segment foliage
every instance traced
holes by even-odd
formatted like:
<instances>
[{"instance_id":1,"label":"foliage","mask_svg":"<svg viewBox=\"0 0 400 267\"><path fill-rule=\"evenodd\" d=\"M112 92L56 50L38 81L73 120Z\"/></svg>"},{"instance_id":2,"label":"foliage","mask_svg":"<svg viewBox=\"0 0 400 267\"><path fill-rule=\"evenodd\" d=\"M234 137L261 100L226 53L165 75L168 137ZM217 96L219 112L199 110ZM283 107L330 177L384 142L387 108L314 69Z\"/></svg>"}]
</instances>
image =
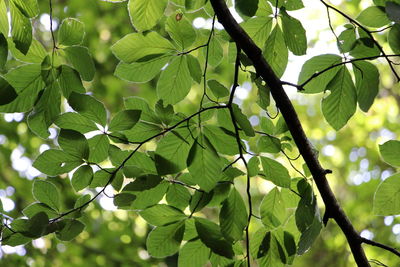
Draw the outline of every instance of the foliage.
<instances>
[{"instance_id":1,"label":"foliage","mask_svg":"<svg viewBox=\"0 0 400 267\"><path fill-rule=\"evenodd\" d=\"M0 149L0 158L9 166L1 171L1 186L15 188L17 209L8 213L1 207L1 244L6 247L24 245L29 251L29 260L43 266L43 255L69 248L67 253L77 256L70 262L58 252L54 257L54 266L79 266L83 260L95 264L132 265L145 266L164 262L169 266L203 266L209 262L213 266L278 266L315 264L318 249L327 256L319 261L321 266L347 266L347 259L334 256L348 254L343 236L329 224L321 209L325 198L319 194L310 171L301 157L300 144L294 142L292 125L279 114L281 109L269 94L275 89L261 77L250 58L227 32L219 26L211 1L149 0L69 1L64 8L63 1L0 0L0 113L24 113L23 122L1 123L0 137L8 139ZM309 136L315 158L323 151L319 159L333 170L338 190L338 198L357 229L376 229L377 240L395 248L394 235L384 227L382 218L371 215L391 216L400 214L400 176L392 173L400 164L400 143L394 134L384 143L379 138L379 158L376 147L378 140L369 140L368 132L389 129L398 134L398 86L395 81L400 39L400 1L378 1L359 12L357 5L351 16L321 0L327 10L331 36L339 52L309 55L311 41L307 38L305 22L294 17L305 8L302 1L235 0L233 7L243 20L240 25L255 43L277 77L284 78L294 56L308 56L302 65L297 82L280 82L296 89L300 99L310 99L306 107L297 105L301 121ZM361 186L345 185L346 180L338 178L357 174L358 162L344 160L347 154L355 153L353 145L367 147L371 174L378 165L378 173ZM31 166L42 173L31 182L22 179L10 168L13 151L24 148L28 157L35 158ZM367 256L392 265L397 262L396 256L368 249ZM338 154L323 153L331 135L337 136ZM102 210L101 201L110 197L118 210L113 214ZM340 34L335 33L330 15L333 11L346 20L336 23L342 26ZM49 12L50 32L39 26L45 12ZM38 240L48 242L43 252L36 252L32 246ZM207 19L209 26L193 27L195 18ZM3 259L15 265L22 261L17 257L3 255ZM306 110L318 110L319 117L308 119ZM248 96L238 98L238 93L244 89L249 84ZM380 183L381 169L388 169L386 163L392 166L387 173ZM357 106L372 117L368 118L357 110ZM49 148L38 154L41 143ZM126 243L132 243L136 253L132 253ZM315 102L314 94L321 98L321 104ZM56 27L54 17L60 18L60 25ZM93 252L94 256L82 258L88 252ZM382 122L388 113L388 122Z\"/></svg>"}]
</instances>

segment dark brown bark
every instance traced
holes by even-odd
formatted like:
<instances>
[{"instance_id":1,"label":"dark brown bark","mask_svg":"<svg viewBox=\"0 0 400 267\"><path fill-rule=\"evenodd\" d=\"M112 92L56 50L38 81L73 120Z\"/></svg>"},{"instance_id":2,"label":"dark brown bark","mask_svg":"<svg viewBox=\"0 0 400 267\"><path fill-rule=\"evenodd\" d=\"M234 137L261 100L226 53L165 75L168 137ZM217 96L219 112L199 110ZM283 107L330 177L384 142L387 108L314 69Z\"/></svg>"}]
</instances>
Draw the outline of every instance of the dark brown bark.
<instances>
[{"instance_id":1,"label":"dark brown bark","mask_svg":"<svg viewBox=\"0 0 400 267\"><path fill-rule=\"evenodd\" d=\"M210 0L219 21L231 37L252 62L257 73L268 85L271 89L271 94L283 116L297 146L312 175L326 207L326 213L329 217L334 219L344 233L346 237L357 265L361 267L365 267L370 266L362 247L362 240L359 234L355 229L338 202L328 183L326 176L327 171L321 166L303 129L301 123L293 106L282 86L282 82L275 74L268 63L263 56L262 52L248 35L235 20L229 10L224 0Z\"/></svg>"}]
</instances>

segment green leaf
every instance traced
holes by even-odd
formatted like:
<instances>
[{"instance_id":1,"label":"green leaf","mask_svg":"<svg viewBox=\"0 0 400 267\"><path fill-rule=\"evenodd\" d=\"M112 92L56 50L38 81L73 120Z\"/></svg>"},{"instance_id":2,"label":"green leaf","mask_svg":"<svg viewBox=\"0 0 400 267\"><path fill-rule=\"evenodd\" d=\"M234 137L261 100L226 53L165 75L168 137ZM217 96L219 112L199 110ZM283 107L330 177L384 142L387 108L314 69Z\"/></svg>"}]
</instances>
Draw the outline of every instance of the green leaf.
<instances>
[{"instance_id":1,"label":"green leaf","mask_svg":"<svg viewBox=\"0 0 400 267\"><path fill-rule=\"evenodd\" d=\"M257 255L258 260L261 266L285 266L281 264L286 262L286 257L283 246L274 232L267 232L264 236L261 242L257 240L257 244L260 244L258 248Z\"/></svg>"},{"instance_id":2,"label":"green leaf","mask_svg":"<svg viewBox=\"0 0 400 267\"><path fill-rule=\"evenodd\" d=\"M56 176L71 171L82 163L82 160L63 151L54 149L49 149L40 154L36 160L34 161L33 166L40 171L50 176Z\"/></svg>"},{"instance_id":3,"label":"green leaf","mask_svg":"<svg viewBox=\"0 0 400 267\"><path fill-rule=\"evenodd\" d=\"M185 244L179 251L178 262L178 267L184 267L188 266L195 267L202 267L207 263L210 253L210 249L203 244L200 239L195 239L197 240L190 241Z\"/></svg>"},{"instance_id":4,"label":"green leaf","mask_svg":"<svg viewBox=\"0 0 400 267\"><path fill-rule=\"evenodd\" d=\"M205 139L202 135L201 138L194 142L192 146L188 155L187 162L188 170L196 184L200 185L200 188L208 192L214 188L218 181L222 170L220 159L211 146Z\"/></svg>"},{"instance_id":5,"label":"green leaf","mask_svg":"<svg viewBox=\"0 0 400 267\"><path fill-rule=\"evenodd\" d=\"M60 74L58 78L59 84L64 96L64 97L68 99L71 93L74 92L84 94L86 91L83 85L78 72L74 69L66 65L62 65L61 67Z\"/></svg>"},{"instance_id":6,"label":"green leaf","mask_svg":"<svg viewBox=\"0 0 400 267\"><path fill-rule=\"evenodd\" d=\"M82 211L86 208L88 207L88 203L91 199L91 198L90 194L84 194L86 195L81 195L76 201L74 205L74 209L78 209L79 208L81 212Z\"/></svg>"},{"instance_id":7,"label":"green leaf","mask_svg":"<svg viewBox=\"0 0 400 267\"><path fill-rule=\"evenodd\" d=\"M265 58L270 65L273 70L278 77L281 77L285 71L288 61L288 49L287 49L282 31L278 25L276 25L271 33L268 38L265 46L263 54Z\"/></svg>"},{"instance_id":8,"label":"green leaf","mask_svg":"<svg viewBox=\"0 0 400 267\"><path fill-rule=\"evenodd\" d=\"M166 20L165 29L168 33L171 38L176 44L178 48L182 51L189 48L195 41L197 36L195 31L192 25L184 15L178 11L178 13L170 15Z\"/></svg>"},{"instance_id":9,"label":"green leaf","mask_svg":"<svg viewBox=\"0 0 400 267\"><path fill-rule=\"evenodd\" d=\"M162 130L161 126L160 126L150 123L140 121L130 130L124 131L124 136L125 134L126 138L132 142L142 142L160 133Z\"/></svg>"},{"instance_id":10,"label":"green leaf","mask_svg":"<svg viewBox=\"0 0 400 267\"><path fill-rule=\"evenodd\" d=\"M89 186L92 181L93 177L93 172L92 168L88 165L84 165L80 167L74 172L74 173L71 180L71 184L75 191L79 191Z\"/></svg>"},{"instance_id":11,"label":"green leaf","mask_svg":"<svg viewBox=\"0 0 400 267\"><path fill-rule=\"evenodd\" d=\"M201 83L202 77L202 70L199 62L197 58L189 54L186 55L187 61L187 62L190 74L193 80L198 83Z\"/></svg>"},{"instance_id":12,"label":"green leaf","mask_svg":"<svg viewBox=\"0 0 400 267\"><path fill-rule=\"evenodd\" d=\"M7 40L4 35L0 32L0 70L3 69L7 61L8 53L8 45Z\"/></svg>"},{"instance_id":13,"label":"green leaf","mask_svg":"<svg viewBox=\"0 0 400 267\"><path fill-rule=\"evenodd\" d=\"M25 236L33 238L37 238L42 236L45 232L46 227L49 223L49 219L48 215L44 212L39 212L34 215L28 220L27 225L28 223L27 228L26 230L22 232Z\"/></svg>"},{"instance_id":14,"label":"green leaf","mask_svg":"<svg viewBox=\"0 0 400 267\"><path fill-rule=\"evenodd\" d=\"M98 130L98 129L94 122L85 117L78 113L72 112L69 112L62 114L56 119L54 123L59 127L64 129L68 129L77 131L81 133L85 133Z\"/></svg>"},{"instance_id":15,"label":"green leaf","mask_svg":"<svg viewBox=\"0 0 400 267\"><path fill-rule=\"evenodd\" d=\"M124 99L125 107L127 109L140 110L142 111L141 116L141 121L152 122L150 123L157 124L161 124L160 120L155 113L150 107L148 103L145 99L138 97L130 97Z\"/></svg>"},{"instance_id":16,"label":"green leaf","mask_svg":"<svg viewBox=\"0 0 400 267\"><path fill-rule=\"evenodd\" d=\"M166 200L168 204L182 210L188 206L191 198L191 196L187 188L179 184L171 184L168 188L168 190L166 196Z\"/></svg>"},{"instance_id":17,"label":"green leaf","mask_svg":"<svg viewBox=\"0 0 400 267\"><path fill-rule=\"evenodd\" d=\"M266 228L271 230L278 227L283 224L286 217L286 206L281 194L281 193L277 187L273 188L268 194L264 196L260 206L260 211L261 219Z\"/></svg>"},{"instance_id":18,"label":"green leaf","mask_svg":"<svg viewBox=\"0 0 400 267\"><path fill-rule=\"evenodd\" d=\"M236 0L235 3L235 8L237 12L241 15L242 15L250 17L254 16L258 8L258 0Z\"/></svg>"},{"instance_id":19,"label":"green leaf","mask_svg":"<svg viewBox=\"0 0 400 267\"><path fill-rule=\"evenodd\" d=\"M400 54L400 24L395 23L393 26L390 30L388 36L388 42L393 52L397 54Z\"/></svg>"},{"instance_id":20,"label":"green leaf","mask_svg":"<svg viewBox=\"0 0 400 267\"><path fill-rule=\"evenodd\" d=\"M350 26L345 25L346 29L340 33L339 37L338 35L337 45L341 53L345 53L351 51L353 48L355 44L356 40L356 34L355 29L353 25L348 25Z\"/></svg>"},{"instance_id":21,"label":"green leaf","mask_svg":"<svg viewBox=\"0 0 400 267\"><path fill-rule=\"evenodd\" d=\"M297 250L298 255L301 255L305 253L312 245L315 240L319 235L320 232L322 228L322 224L321 221L316 218L314 218L312 225L303 232L302 231L298 245L298 252Z\"/></svg>"},{"instance_id":22,"label":"green leaf","mask_svg":"<svg viewBox=\"0 0 400 267\"><path fill-rule=\"evenodd\" d=\"M238 151L238 147L237 142L233 133L223 128L213 125L205 125L203 129L204 129L204 133L207 138L213 146L219 153L229 155L235 155L239 153Z\"/></svg>"},{"instance_id":23,"label":"green leaf","mask_svg":"<svg viewBox=\"0 0 400 267\"><path fill-rule=\"evenodd\" d=\"M117 179L117 176L121 176L122 175L122 171L118 171L117 173L115 168L107 168L105 169L101 169L94 173L93 178L89 187L92 188L100 187L104 187L109 184L112 180Z\"/></svg>"},{"instance_id":24,"label":"green leaf","mask_svg":"<svg viewBox=\"0 0 400 267\"><path fill-rule=\"evenodd\" d=\"M148 251L150 255L156 258L163 258L174 254L179 251L179 248L183 237L185 226L184 221L164 226L157 227L152 230L148 236L146 242L146 246Z\"/></svg>"},{"instance_id":25,"label":"green leaf","mask_svg":"<svg viewBox=\"0 0 400 267\"><path fill-rule=\"evenodd\" d=\"M110 145L110 141L108 139L107 135L103 134L98 134L100 135L96 135L89 139L88 140L90 153L89 154L89 161L99 163L106 159L108 156L108 149Z\"/></svg>"},{"instance_id":26,"label":"green leaf","mask_svg":"<svg viewBox=\"0 0 400 267\"><path fill-rule=\"evenodd\" d=\"M356 85L357 97L357 101L359 106L364 112L368 112L374 101L374 100L378 93L379 89L379 85L380 77L379 72L376 66L366 61L358 61L353 63L353 69L355 77Z\"/></svg>"},{"instance_id":27,"label":"green leaf","mask_svg":"<svg viewBox=\"0 0 400 267\"><path fill-rule=\"evenodd\" d=\"M231 243L224 239L222 234L218 225L206 219L200 218L195 218L195 223L196 229L201 240L201 241L215 253L219 255L223 256L227 258L233 258L234 252Z\"/></svg>"},{"instance_id":28,"label":"green leaf","mask_svg":"<svg viewBox=\"0 0 400 267\"><path fill-rule=\"evenodd\" d=\"M390 140L381 145L379 145L379 150L382 157L384 161L393 166L400 166L400 141L394 140Z\"/></svg>"},{"instance_id":29,"label":"green leaf","mask_svg":"<svg viewBox=\"0 0 400 267\"><path fill-rule=\"evenodd\" d=\"M307 48L307 41L306 32L302 25L300 21L288 15L286 11L282 10L282 29L284 38L287 46L291 52L295 55L305 55Z\"/></svg>"},{"instance_id":30,"label":"green leaf","mask_svg":"<svg viewBox=\"0 0 400 267\"><path fill-rule=\"evenodd\" d=\"M356 89L354 85L350 74L346 67L342 66L336 75L332 80L327 86L327 90L331 91L330 95L322 100L322 104L321 105L323 114L328 123L337 131L342 128L353 115L356 110L357 100Z\"/></svg>"},{"instance_id":31,"label":"green leaf","mask_svg":"<svg viewBox=\"0 0 400 267\"><path fill-rule=\"evenodd\" d=\"M126 63L132 63L138 61L138 60L148 56L155 55L165 54L166 53L175 51L174 45L169 41L157 33L155 32L150 32L145 35L140 33L135 33L129 34L124 37L112 46L111 49L115 56L122 61Z\"/></svg>"},{"instance_id":32,"label":"green leaf","mask_svg":"<svg viewBox=\"0 0 400 267\"><path fill-rule=\"evenodd\" d=\"M248 216L245 204L241 196L237 190L233 188L230 193L228 197L222 204L221 210L219 216L219 220L222 234L226 240L231 241L231 242L241 240L243 236L243 232L248 222Z\"/></svg>"},{"instance_id":33,"label":"green leaf","mask_svg":"<svg viewBox=\"0 0 400 267\"><path fill-rule=\"evenodd\" d=\"M123 110L116 114L111 121L109 126L109 130L112 131L122 131L131 129L139 120L140 119L141 111L139 110Z\"/></svg>"},{"instance_id":34,"label":"green leaf","mask_svg":"<svg viewBox=\"0 0 400 267\"><path fill-rule=\"evenodd\" d=\"M373 211L375 215L382 215L387 216L392 215L396 215L400 214L400 174L398 173L389 177L382 182L378 187L376 191L374 196L373 207Z\"/></svg>"},{"instance_id":35,"label":"green leaf","mask_svg":"<svg viewBox=\"0 0 400 267\"><path fill-rule=\"evenodd\" d=\"M189 208L190 212L194 213L199 211L201 210L210 203L214 194L214 191L209 192L197 191L193 194L191 201L190 199L190 204Z\"/></svg>"},{"instance_id":36,"label":"green leaf","mask_svg":"<svg viewBox=\"0 0 400 267\"><path fill-rule=\"evenodd\" d=\"M208 64L212 66L213 67L217 67L221 62L223 58L223 49L219 40L220 39L215 36L212 38L211 39L208 48ZM207 56L207 47L203 48L203 54L206 58Z\"/></svg>"},{"instance_id":37,"label":"green leaf","mask_svg":"<svg viewBox=\"0 0 400 267\"><path fill-rule=\"evenodd\" d=\"M390 21L387 16L383 7L377 6L370 6L363 10L362 10L358 17L355 19L365 26L377 28L382 27L390 23Z\"/></svg>"},{"instance_id":38,"label":"green leaf","mask_svg":"<svg viewBox=\"0 0 400 267\"><path fill-rule=\"evenodd\" d=\"M156 226L161 226L169 224L183 220L187 218L187 217L181 210L177 209L174 207L163 204L159 204L148 208L140 212L139 211L140 216L150 224Z\"/></svg>"},{"instance_id":39,"label":"green leaf","mask_svg":"<svg viewBox=\"0 0 400 267\"><path fill-rule=\"evenodd\" d=\"M122 62L118 64L114 74L121 79L126 80L131 82L140 83L147 82L153 79L168 62L170 60L170 56L164 56L156 57L147 61L140 62L136 62L129 64Z\"/></svg>"},{"instance_id":40,"label":"green leaf","mask_svg":"<svg viewBox=\"0 0 400 267\"><path fill-rule=\"evenodd\" d=\"M265 177L262 177L272 182L277 186L289 188L290 187L291 179L287 170L283 165L276 161L272 159L265 157L260 157L263 170Z\"/></svg>"},{"instance_id":41,"label":"green leaf","mask_svg":"<svg viewBox=\"0 0 400 267\"><path fill-rule=\"evenodd\" d=\"M2 233L2 245L7 245L12 246L14 247L19 245L23 245L27 243L32 240L32 239L25 236L19 233L14 233L10 230L9 229L5 229Z\"/></svg>"},{"instance_id":42,"label":"green leaf","mask_svg":"<svg viewBox=\"0 0 400 267\"><path fill-rule=\"evenodd\" d=\"M92 97L88 95L80 94L72 92L68 100L69 105L76 111L80 114L89 119L103 126L107 125L106 124L107 116L106 111L102 103Z\"/></svg>"},{"instance_id":43,"label":"green leaf","mask_svg":"<svg viewBox=\"0 0 400 267\"><path fill-rule=\"evenodd\" d=\"M248 171L248 175L251 177L257 176L259 172L259 166L260 162L258 158L258 157L253 156L255 157L251 157L247 164Z\"/></svg>"},{"instance_id":44,"label":"green leaf","mask_svg":"<svg viewBox=\"0 0 400 267\"><path fill-rule=\"evenodd\" d=\"M70 241L76 237L84 230L85 226L83 223L77 220L69 219L62 221L66 224L65 225L60 231L56 232L56 235L59 240L64 241Z\"/></svg>"},{"instance_id":45,"label":"green leaf","mask_svg":"<svg viewBox=\"0 0 400 267\"><path fill-rule=\"evenodd\" d=\"M157 170L160 175L171 174L179 172L187 167L186 161L181 159L187 159L191 145L192 141L191 140L190 133L187 129L183 128L178 131L174 131L170 132L164 137L159 142L156 149L155 154L155 158L156 166Z\"/></svg>"},{"instance_id":46,"label":"green leaf","mask_svg":"<svg viewBox=\"0 0 400 267\"><path fill-rule=\"evenodd\" d=\"M229 94L229 90L223 85L216 80L212 79L213 80L208 80L207 83L208 87L209 87L214 95L215 96L218 98L222 98L228 96Z\"/></svg>"},{"instance_id":47,"label":"green leaf","mask_svg":"<svg viewBox=\"0 0 400 267\"><path fill-rule=\"evenodd\" d=\"M148 189L136 194L136 198L133 202L130 208L133 209L144 209L148 207L152 206L160 202L163 198L168 188L168 182L164 181L159 184L153 188Z\"/></svg>"},{"instance_id":48,"label":"green leaf","mask_svg":"<svg viewBox=\"0 0 400 267\"><path fill-rule=\"evenodd\" d=\"M260 137L257 143L257 147L260 152L275 153L279 153L281 150L281 143L280 139L277 138L272 136L266 135L264 135Z\"/></svg>"},{"instance_id":49,"label":"green leaf","mask_svg":"<svg viewBox=\"0 0 400 267\"><path fill-rule=\"evenodd\" d=\"M1 32L4 36L8 36L9 30L9 25L7 13L7 8L6 4L4 0L0 0L0 34Z\"/></svg>"},{"instance_id":50,"label":"green leaf","mask_svg":"<svg viewBox=\"0 0 400 267\"><path fill-rule=\"evenodd\" d=\"M387 1L386 4L385 9L386 13L390 20L391 20L397 23L400 23L400 4L391 1Z\"/></svg>"},{"instance_id":51,"label":"green leaf","mask_svg":"<svg viewBox=\"0 0 400 267\"><path fill-rule=\"evenodd\" d=\"M319 72L331 67L333 65L341 62L342 61L340 56L332 54L326 54L322 55L316 56L308 60L303 64L298 80L298 84L302 84ZM304 93L319 93L325 91L328 84L335 76L340 69L340 67L335 67L323 73L309 81L304 87Z\"/></svg>"},{"instance_id":52,"label":"green leaf","mask_svg":"<svg viewBox=\"0 0 400 267\"><path fill-rule=\"evenodd\" d=\"M17 94L14 88L4 79L0 76L0 105L4 105L8 104L17 98L18 95ZM0 36L1 38L1 34Z\"/></svg>"},{"instance_id":53,"label":"green leaf","mask_svg":"<svg viewBox=\"0 0 400 267\"><path fill-rule=\"evenodd\" d=\"M39 13L39 8L37 0L11 0L20 10L24 15L25 16L29 18L33 18L37 16Z\"/></svg>"},{"instance_id":54,"label":"green leaf","mask_svg":"<svg viewBox=\"0 0 400 267\"><path fill-rule=\"evenodd\" d=\"M240 108L237 104L233 104L232 106L234 117L234 118L241 129L246 135L251 137L255 136L255 133L246 115L243 114Z\"/></svg>"},{"instance_id":55,"label":"green leaf","mask_svg":"<svg viewBox=\"0 0 400 267\"><path fill-rule=\"evenodd\" d=\"M42 180L36 179L33 184L32 192L35 199L40 202L44 204L57 211L58 211L60 207L60 203L59 194L57 188L52 183Z\"/></svg>"},{"instance_id":56,"label":"green leaf","mask_svg":"<svg viewBox=\"0 0 400 267\"><path fill-rule=\"evenodd\" d=\"M358 36L359 34L359 39L357 39L354 45L354 48L350 51L350 55L355 58L372 57L377 57L381 54L380 49L374 40L370 37L368 33L361 28L357 28Z\"/></svg>"},{"instance_id":57,"label":"green leaf","mask_svg":"<svg viewBox=\"0 0 400 267\"><path fill-rule=\"evenodd\" d=\"M63 49L65 53L67 59L72 65L80 74L83 80L88 81L89 81L93 80L95 73L95 66L91 56L90 55L88 48L81 46L71 46Z\"/></svg>"},{"instance_id":58,"label":"green leaf","mask_svg":"<svg viewBox=\"0 0 400 267\"><path fill-rule=\"evenodd\" d=\"M58 216L59 214L54 210L48 206L42 203L40 203L36 202L31 204L22 210L23 214L29 218L31 218L36 214L40 212L45 212L49 218L54 218Z\"/></svg>"},{"instance_id":59,"label":"green leaf","mask_svg":"<svg viewBox=\"0 0 400 267\"><path fill-rule=\"evenodd\" d=\"M61 148L66 152L69 154L78 158L83 158L87 159L89 155L89 148L88 143L84 135L78 132L73 130L61 129L61 130L58 137L58 143Z\"/></svg>"},{"instance_id":60,"label":"green leaf","mask_svg":"<svg viewBox=\"0 0 400 267\"><path fill-rule=\"evenodd\" d=\"M164 100L164 104L175 104L179 102L185 98L189 92L191 87L191 78L188 66L186 57L180 56L173 59L166 68L162 71L159 79L157 85L157 94L160 99Z\"/></svg>"},{"instance_id":61,"label":"green leaf","mask_svg":"<svg viewBox=\"0 0 400 267\"><path fill-rule=\"evenodd\" d=\"M158 100L156 104L155 105L155 112L156 114L165 125L169 125L174 115L174 110L173 106L169 104L164 107L163 100Z\"/></svg>"},{"instance_id":62,"label":"green leaf","mask_svg":"<svg viewBox=\"0 0 400 267\"><path fill-rule=\"evenodd\" d=\"M314 222L315 218L319 218L319 212L316 199L313 193L311 186L304 180L300 180L297 185L299 191L301 196L301 198L298 204L295 214L296 223L297 227L300 232L305 232Z\"/></svg>"},{"instance_id":63,"label":"green leaf","mask_svg":"<svg viewBox=\"0 0 400 267\"><path fill-rule=\"evenodd\" d=\"M270 33L272 26L272 17L263 16L261 17L254 17L242 23L241 25L250 37L256 44L256 45L260 47L264 47Z\"/></svg>"},{"instance_id":64,"label":"green leaf","mask_svg":"<svg viewBox=\"0 0 400 267\"><path fill-rule=\"evenodd\" d=\"M16 48L23 54L27 54L27 53L32 42L32 28L30 20L23 14L14 1L9 1L9 5L11 17L11 26L12 24L11 33Z\"/></svg>"},{"instance_id":65,"label":"green leaf","mask_svg":"<svg viewBox=\"0 0 400 267\"><path fill-rule=\"evenodd\" d=\"M132 25L139 31L144 31L152 29L157 23L159 19L163 17L167 2L166 0L130 0L128 3L128 9L131 20Z\"/></svg>"},{"instance_id":66,"label":"green leaf","mask_svg":"<svg viewBox=\"0 0 400 267\"><path fill-rule=\"evenodd\" d=\"M27 53L25 54L22 53L16 48L14 43L11 38L8 38L8 44L9 50L14 58L20 61L30 63L42 63L45 57L48 55L46 50L43 46L38 40L32 38L32 42Z\"/></svg>"},{"instance_id":67,"label":"green leaf","mask_svg":"<svg viewBox=\"0 0 400 267\"><path fill-rule=\"evenodd\" d=\"M120 209L130 209L130 207L132 203L136 198L136 196L132 194L128 193L122 193L115 195L112 203Z\"/></svg>"},{"instance_id":68,"label":"green leaf","mask_svg":"<svg viewBox=\"0 0 400 267\"><path fill-rule=\"evenodd\" d=\"M28 117L28 125L31 130L36 134L45 140L49 135L48 128L55 120L60 113L60 109L61 99L60 89L57 83L52 83L51 85L45 88L43 93L34 108L30 113Z\"/></svg>"},{"instance_id":69,"label":"green leaf","mask_svg":"<svg viewBox=\"0 0 400 267\"><path fill-rule=\"evenodd\" d=\"M63 20L59 29L58 36L58 40L59 44L67 46L80 45L83 41L83 40L85 33L85 28L83 23L77 19L73 18L67 18Z\"/></svg>"}]
</instances>

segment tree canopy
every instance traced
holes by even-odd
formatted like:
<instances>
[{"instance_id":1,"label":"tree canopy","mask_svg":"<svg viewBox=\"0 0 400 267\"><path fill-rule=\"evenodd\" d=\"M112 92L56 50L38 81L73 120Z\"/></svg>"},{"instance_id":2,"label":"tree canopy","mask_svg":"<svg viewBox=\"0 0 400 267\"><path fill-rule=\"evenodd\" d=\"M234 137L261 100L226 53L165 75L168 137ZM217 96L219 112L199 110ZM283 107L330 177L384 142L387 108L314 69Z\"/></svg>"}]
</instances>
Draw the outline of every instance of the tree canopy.
<instances>
[{"instance_id":1,"label":"tree canopy","mask_svg":"<svg viewBox=\"0 0 400 267\"><path fill-rule=\"evenodd\" d=\"M0 0L0 113L0 208L0 265L15 266L232 266L395 266L399 263L400 223L400 174L395 172L400 165L399 115L400 99L400 1L374 0L370 1L234 0L69 0Z\"/></svg>"}]
</instances>

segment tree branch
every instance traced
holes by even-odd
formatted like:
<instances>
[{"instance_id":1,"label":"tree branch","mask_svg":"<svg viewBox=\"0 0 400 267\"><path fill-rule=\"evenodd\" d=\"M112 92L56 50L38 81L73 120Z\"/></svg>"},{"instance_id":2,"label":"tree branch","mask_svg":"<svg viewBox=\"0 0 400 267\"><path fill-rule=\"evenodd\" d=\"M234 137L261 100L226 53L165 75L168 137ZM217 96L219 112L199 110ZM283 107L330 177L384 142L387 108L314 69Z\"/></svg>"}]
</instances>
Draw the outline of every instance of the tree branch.
<instances>
[{"instance_id":1,"label":"tree branch","mask_svg":"<svg viewBox=\"0 0 400 267\"><path fill-rule=\"evenodd\" d=\"M361 238L361 240L363 243L378 247L388 251L400 257L400 252L396 249L386 245L364 238Z\"/></svg>"},{"instance_id":2,"label":"tree branch","mask_svg":"<svg viewBox=\"0 0 400 267\"><path fill-rule=\"evenodd\" d=\"M326 207L328 214L335 220L342 230L346 237L356 262L358 266L366 267L370 265L363 251L361 238L342 209L331 189L325 175L325 171L320 164L307 138L294 108L283 88L282 83L273 71L262 55L262 52L248 35L239 25L235 20L229 10L224 0L210 0L214 10L220 22L231 37L246 54L252 62L257 74L261 76L271 89L271 93L286 122L295 142L313 177Z\"/></svg>"}]
</instances>

